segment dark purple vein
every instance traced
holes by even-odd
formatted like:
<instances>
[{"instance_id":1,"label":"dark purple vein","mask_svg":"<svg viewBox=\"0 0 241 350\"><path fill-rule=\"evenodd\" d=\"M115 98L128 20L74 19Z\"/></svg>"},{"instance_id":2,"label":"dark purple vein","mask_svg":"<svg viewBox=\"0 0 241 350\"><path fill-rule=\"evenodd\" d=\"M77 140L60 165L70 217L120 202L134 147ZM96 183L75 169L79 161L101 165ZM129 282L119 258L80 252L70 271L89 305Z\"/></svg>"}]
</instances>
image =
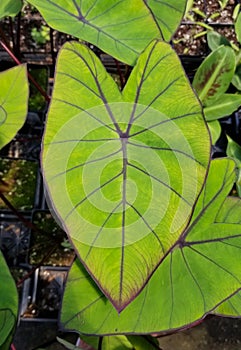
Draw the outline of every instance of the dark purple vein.
<instances>
[{"instance_id":1,"label":"dark purple vein","mask_svg":"<svg viewBox=\"0 0 241 350\"><path fill-rule=\"evenodd\" d=\"M106 15L108 13L114 9L114 8L119 6L119 4L120 4L124 1L122 0L121 0L117 2L112 6L103 11L103 10L97 15L94 17L88 20L90 21L88 22L93 21L94 21L99 18ZM87 15L91 12L89 10ZM103 28L103 27L104 26L100 27ZM92 7L93 9L93 6Z\"/></svg>"},{"instance_id":2,"label":"dark purple vein","mask_svg":"<svg viewBox=\"0 0 241 350\"><path fill-rule=\"evenodd\" d=\"M163 245L160 239L157 234L148 223L142 215L132 204L127 201L127 203L137 214L142 220L144 223L148 228L153 235L154 235L161 247L163 254L165 253Z\"/></svg>"},{"instance_id":3,"label":"dark purple vein","mask_svg":"<svg viewBox=\"0 0 241 350\"><path fill-rule=\"evenodd\" d=\"M101 99L101 97L96 91L91 88L90 87L90 86L85 83L77 78L78 77L73 76L70 74L64 72L58 71L58 74L61 75L65 76L71 79L76 81L77 82L92 93L93 94L100 99Z\"/></svg>"},{"instance_id":4,"label":"dark purple vein","mask_svg":"<svg viewBox=\"0 0 241 350\"><path fill-rule=\"evenodd\" d=\"M191 276L191 277L196 285L201 295L203 302L204 309L203 310L204 314L207 311L205 298L202 290L201 287L193 273L189 264L185 256L184 251L185 250L181 249L181 253L184 261L184 265L185 264L188 271Z\"/></svg>"},{"instance_id":5,"label":"dark purple vein","mask_svg":"<svg viewBox=\"0 0 241 350\"><path fill-rule=\"evenodd\" d=\"M122 204L122 201L112 210L104 221L101 227L97 233L95 238L94 238L88 251L84 259L86 261L91 253L91 252L93 248L95 243L99 237L101 233L105 226L112 216L116 211Z\"/></svg>"},{"instance_id":6,"label":"dark purple vein","mask_svg":"<svg viewBox=\"0 0 241 350\"><path fill-rule=\"evenodd\" d=\"M93 78L101 97L107 112L108 112L109 116L115 127L117 133L119 134L123 133L122 132L111 110L107 100L100 84L97 77L94 73L88 62L86 60L79 52L74 49L69 49L67 48L66 50L73 52L83 61L91 74L92 78Z\"/></svg>"},{"instance_id":7,"label":"dark purple vein","mask_svg":"<svg viewBox=\"0 0 241 350\"><path fill-rule=\"evenodd\" d=\"M222 182L220 188L209 202L204 206L203 207L200 211L200 212L191 224L184 233L185 234L181 237L184 239L186 238L191 231L195 225L197 225L201 218L208 209L212 203L213 203L223 190L225 187L225 186L229 185L226 181L227 174L228 170L228 167L226 168L225 181ZM204 190L205 192L206 190L206 186ZM185 242L185 244L187 243L189 242Z\"/></svg>"},{"instance_id":8,"label":"dark purple vein","mask_svg":"<svg viewBox=\"0 0 241 350\"><path fill-rule=\"evenodd\" d=\"M120 172L120 173L113 177L109 180L92 191L80 201L75 205L67 215L64 220L66 221L73 212L82 204L91 196L97 192L102 188L104 187L116 179L123 174L123 171Z\"/></svg>"},{"instance_id":9,"label":"dark purple vein","mask_svg":"<svg viewBox=\"0 0 241 350\"><path fill-rule=\"evenodd\" d=\"M127 153L126 140L127 139L123 138L121 139L122 143L123 161L123 167L122 172L123 176L122 193L122 203L123 207L122 208L122 243L121 252L120 273L120 280L119 301L119 305L122 305L123 283L124 277L124 268L125 248L125 232L126 212L126 204L127 200L126 195L127 187L126 189L127 173L127 166L128 162Z\"/></svg>"},{"instance_id":10,"label":"dark purple vein","mask_svg":"<svg viewBox=\"0 0 241 350\"><path fill-rule=\"evenodd\" d=\"M78 13L80 19L81 18L83 21L84 19L84 17L81 11L80 5L79 7L76 1L77 0L72 0L76 9ZM83 1L81 0L80 0L81 2Z\"/></svg>"},{"instance_id":11,"label":"dark purple vein","mask_svg":"<svg viewBox=\"0 0 241 350\"><path fill-rule=\"evenodd\" d=\"M181 76L178 77L168 84L160 93L156 95L154 99L150 102L147 107L132 120L135 121L141 117L152 105L158 98L162 95L170 88L180 79L183 77Z\"/></svg>"},{"instance_id":12,"label":"dark purple vein","mask_svg":"<svg viewBox=\"0 0 241 350\"><path fill-rule=\"evenodd\" d=\"M199 255L203 257L205 259L212 263L214 265L222 270L228 274L233 278L239 283L241 283L241 281L232 273L224 267L222 266L218 263L209 257L202 253L198 250L190 246L189 245L189 249L193 250L195 252Z\"/></svg>"},{"instance_id":13,"label":"dark purple vein","mask_svg":"<svg viewBox=\"0 0 241 350\"><path fill-rule=\"evenodd\" d=\"M103 160L106 159L110 158L114 155L118 154L122 150L120 147L120 149L116 151L105 156L88 161L85 162L72 167L63 171L59 173L58 173L48 180L48 181L52 181L52 180L69 172L73 170L79 169L80 168L89 164L95 163Z\"/></svg>"},{"instance_id":14,"label":"dark purple vein","mask_svg":"<svg viewBox=\"0 0 241 350\"><path fill-rule=\"evenodd\" d=\"M221 237L209 239L197 241L185 241L183 244L183 246L191 247L191 246L204 244L217 243L226 243L223 241L233 239L241 237L241 234L237 234L237 235L228 236L224 237ZM228 244L227 241L226 244Z\"/></svg>"},{"instance_id":15,"label":"dark purple vein","mask_svg":"<svg viewBox=\"0 0 241 350\"><path fill-rule=\"evenodd\" d=\"M89 8L85 14L84 15L86 19L88 15L89 15L93 8L95 8L96 4L97 4L98 0L94 0L96 1L94 2L93 3Z\"/></svg>"},{"instance_id":16,"label":"dark purple vein","mask_svg":"<svg viewBox=\"0 0 241 350\"><path fill-rule=\"evenodd\" d=\"M234 201L234 203L225 214L225 215L226 216L222 217L222 221L220 222L225 222L229 216L233 211L236 207L236 206L239 207L241 202L241 200L237 198L232 197L232 198ZM219 223L220 221L217 220L217 218L222 208L225 203L224 201L224 203L220 208L220 209L217 213L215 220L215 223ZM238 224L241 222L241 221L236 221L234 222L231 223ZM230 198L229 196L228 198Z\"/></svg>"},{"instance_id":17,"label":"dark purple vein","mask_svg":"<svg viewBox=\"0 0 241 350\"><path fill-rule=\"evenodd\" d=\"M172 30L166 21L165 21L160 17L156 16L157 22L161 22L164 27L166 27L166 28L169 32L170 33L172 34L174 32Z\"/></svg>"},{"instance_id":18,"label":"dark purple vein","mask_svg":"<svg viewBox=\"0 0 241 350\"><path fill-rule=\"evenodd\" d=\"M148 4L148 0L143 0L152 17L153 21L154 21L159 32L162 39L164 40L164 36L163 35L162 30L157 20L156 21L156 16L152 9Z\"/></svg>"},{"instance_id":19,"label":"dark purple vein","mask_svg":"<svg viewBox=\"0 0 241 350\"><path fill-rule=\"evenodd\" d=\"M192 206L186 199L173 188L169 185L164 182L158 178L142 169L137 166L134 165L128 162L128 165L143 173L147 176L152 178L162 185L170 190L174 193L181 199L190 206Z\"/></svg>"},{"instance_id":20,"label":"dark purple vein","mask_svg":"<svg viewBox=\"0 0 241 350\"><path fill-rule=\"evenodd\" d=\"M204 166L200 161L196 159L191 155L185 152L175 148L160 147L145 145L140 144L136 144L133 142L128 141L128 144L138 147L143 148L163 151L169 151L175 154L175 153L179 153L184 156L191 159L200 165L204 167Z\"/></svg>"},{"instance_id":21,"label":"dark purple vein","mask_svg":"<svg viewBox=\"0 0 241 350\"><path fill-rule=\"evenodd\" d=\"M107 124L106 124L101 120L94 115L89 112L89 110L86 110L86 109L72 103L71 102L56 98L53 98L53 100L60 102L61 102L68 105L78 109L82 111L101 124L107 128L115 132L116 132L116 129L113 128ZM103 106L101 105L100 105L98 106Z\"/></svg>"},{"instance_id":22,"label":"dark purple vein","mask_svg":"<svg viewBox=\"0 0 241 350\"><path fill-rule=\"evenodd\" d=\"M193 113L189 113L182 115L167 119L152 125L147 128L144 129L133 134L129 135L129 138L141 134L161 125L170 122L174 122L172 121L188 117L192 117L194 115L198 115L201 113L199 112L191 112Z\"/></svg>"},{"instance_id":23,"label":"dark purple vein","mask_svg":"<svg viewBox=\"0 0 241 350\"><path fill-rule=\"evenodd\" d=\"M119 143L119 139L113 139L109 138L111 139L84 139L80 140L78 139L68 140L52 141L54 142L45 143L43 144L47 146L57 144L73 143L92 142L103 142L114 141L118 141Z\"/></svg>"},{"instance_id":24,"label":"dark purple vein","mask_svg":"<svg viewBox=\"0 0 241 350\"><path fill-rule=\"evenodd\" d=\"M102 30L104 28L114 27L118 27L118 26L130 23L132 23L146 17L146 15L142 15L144 16L137 17L131 20L127 20L122 22L117 22L110 24L108 24L104 26L102 26Z\"/></svg>"},{"instance_id":25,"label":"dark purple vein","mask_svg":"<svg viewBox=\"0 0 241 350\"><path fill-rule=\"evenodd\" d=\"M142 311L143 311L147 296L147 295L149 284L147 284L145 288L143 293L144 295L141 305L140 309L136 318L136 322L134 327L133 328L133 332L135 331L141 319L142 315Z\"/></svg>"}]
</instances>

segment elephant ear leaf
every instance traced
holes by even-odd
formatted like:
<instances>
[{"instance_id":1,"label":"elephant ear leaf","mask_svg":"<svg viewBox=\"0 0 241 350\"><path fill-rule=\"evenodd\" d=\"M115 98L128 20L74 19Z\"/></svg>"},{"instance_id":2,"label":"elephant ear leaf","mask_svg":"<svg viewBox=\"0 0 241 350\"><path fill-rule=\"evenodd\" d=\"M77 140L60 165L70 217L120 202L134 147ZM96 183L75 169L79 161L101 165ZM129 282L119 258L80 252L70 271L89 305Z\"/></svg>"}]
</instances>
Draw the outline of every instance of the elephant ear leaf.
<instances>
[{"instance_id":1,"label":"elephant ear leaf","mask_svg":"<svg viewBox=\"0 0 241 350\"><path fill-rule=\"evenodd\" d=\"M162 38L169 41L177 28L185 10L186 0L175 0L170 3L166 1L156 0L121 0L83 0L78 2L74 0L59 0L55 1L43 0L30 0L29 2L37 8L43 16L49 25L58 30L72 35L83 40L90 42L112 56L128 64L133 65L138 56L153 39Z\"/></svg>"},{"instance_id":2,"label":"elephant ear leaf","mask_svg":"<svg viewBox=\"0 0 241 350\"><path fill-rule=\"evenodd\" d=\"M198 200L192 221L176 244L157 269L147 285L139 295L122 313L118 314L77 260L72 267L69 274L64 295L61 318L62 326L67 329L75 329L81 332L91 334L141 333L163 332L172 329L177 329L195 322L214 310L216 306L240 288L241 278L240 258L241 252L241 242L240 219L240 210L238 203L234 214L231 213L232 205L227 206L225 199L232 187L235 179L235 163L228 159L220 159L212 161L206 183ZM203 221L208 220L207 226ZM236 220L231 220L233 215Z\"/></svg>"},{"instance_id":3,"label":"elephant ear leaf","mask_svg":"<svg viewBox=\"0 0 241 350\"><path fill-rule=\"evenodd\" d=\"M18 295L14 281L10 273L6 263L1 252L0 253L0 263L1 267L0 274L0 280L5 282L1 283L0 292L0 348L3 350L8 350L10 346L12 339L14 329L17 321L18 307Z\"/></svg>"},{"instance_id":4,"label":"elephant ear leaf","mask_svg":"<svg viewBox=\"0 0 241 350\"><path fill-rule=\"evenodd\" d=\"M28 85L27 72L26 65L21 65L0 73L0 82L1 86L0 93L0 149L10 142L16 134L18 130L22 127L25 121L27 113L28 103Z\"/></svg>"},{"instance_id":5,"label":"elephant ear leaf","mask_svg":"<svg viewBox=\"0 0 241 350\"><path fill-rule=\"evenodd\" d=\"M1 0L0 5L0 19L7 16L12 16L12 17L18 14L18 13L21 9L23 4L22 5L22 0Z\"/></svg>"},{"instance_id":6,"label":"elephant ear leaf","mask_svg":"<svg viewBox=\"0 0 241 350\"><path fill-rule=\"evenodd\" d=\"M141 55L122 93L93 52L80 43L67 43L61 51L58 60L53 96L48 115L43 148L43 172L50 198L57 214L75 246L78 255L86 268L117 310L121 311L138 295L166 254L182 233L190 218L194 204L204 182L210 158L210 143L209 134L201 112L201 107L193 92L177 57L169 44L154 40ZM204 141L197 148L197 141L200 137Z\"/></svg>"}]
</instances>

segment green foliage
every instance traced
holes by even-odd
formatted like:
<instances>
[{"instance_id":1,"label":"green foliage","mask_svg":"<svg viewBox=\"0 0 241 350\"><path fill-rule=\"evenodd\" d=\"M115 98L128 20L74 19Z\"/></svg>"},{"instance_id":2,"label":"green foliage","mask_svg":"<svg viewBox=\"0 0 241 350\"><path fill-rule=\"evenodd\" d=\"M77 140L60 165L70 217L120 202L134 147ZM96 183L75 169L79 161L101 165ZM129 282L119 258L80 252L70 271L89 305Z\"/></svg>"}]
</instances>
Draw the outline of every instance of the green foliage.
<instances>
[{"instance_id":1,"label":"green foliage","mask_svg":"<svg viewBox=\"0 0 241 350\"><path fill-rule=\"evenodd\" d=\"M42 25L40 29L39 30L36 28L32 28L31 33L31 35L34 41L39 45L45 44L46 42L50 40L50 36L49 34L50 30L49 27Z\"/></svg>"},{"instance_id":2,"label":"green foliage","mask_svg":"<svg viewBox=\"0 0 241 350\"><path fill-rule=\"evenodd\" d=\"M4 147L8 143L10 142L24 123L26 116L27 112L28 90L28 85L27 72L26 65L22 65L15 67L1 73L0 74L0 82L1 86L0 95L0 148Z\"/></svg>"},{"instance_id":3,"label":"green foliage","mask_svg":"<svg viewBox=\"0 0 241 350\"><path fill-rule=\"evenodd\" d=\"M14 281L10 273L6 263L1 252L0 253L0 267L1 265L0 274L0 280L2 281L0 289L0 348L3 350L8 350L13 336L13 333L17 319L18 309L18 295Z\"/></svg>"},{"instance_id":4,"label":"green foliage","mask_svg":"<svg viewBox=\"0 0 241 350\"><path fill-rule=\"evenodd\" d=\"M123 62L133 65L138 57L138 56L151 41L156 38L163 38L167 41L170 40L182 18L185 8L186 0L173 0L171 4L158 0L131 0L122 0L118 1L114 0L82 0L79 6L76 1L72 0L68 1L62 0L51 1L45 0L28 0L32 5L36 6L45 19L47 23L55 29L59 30L91 43Z\"/></svg>"},{"instance_id":5,"label":"green foliage","mask_svg":"<svg viewBox=\"0 0 241 350\"><path fill-rule=\"evenodd\" d=\"M237 290L240 286L241 271L238 263L240 254L241 240L241 225L237 222L230 224L229 208L224 204L228 193L232 187L235 176L235 163L228 159L212 160L208 177L204 188L197 202L190 224L153 275L148 284L136 299L119 314L96 285L78 260L72 266L67 283L64 298L61 318L62 326L67 329L75 329L82 333L102 334L157 332L178 328L200 319L214 308L219 303Z\"/></svg>"},{"instance_id":6,"label":"green foliage","mask_svg":"<svg viewBox=\"0 0 241 350\"><path fill-rule=\"evenodd\" d=\"M94 278L109 297L117 309L121 310L134 299L187 224L191 214L193 205L199 193L206 174L210 153L209 136L201 114L200 106L188 82L175 53L167 43L155 41L141 54L122 93L92 51L79 43L67 43L61 51L58 60L53 98L49 111L46 131L44 139L43 166L44 176L51 199L81 259ZM203 143L196 149L196 139L202 137ZM78 181L78 189L72 185ZM185 96L180 105L180 96ZM182 171L188 166L189 172ZM71 67L68 62L76 62Z\"/></svg>"},{"instance_id":7,"label":"green foliage","mask_svg":"<svg viewBox=\"0 0 241 350\"><path fill-rule=\"evenodd\" d=\"M11 16L13 17L21 10L23 3L22 5L22 0L1 0L0 5L0 19L7 16Z\"/></svg>"},{"instance_id":8,"label":"green foliage","mask_svg":"<svg viewBox=\"0 0 241 350\"><path fill-rule=\"evenodd\" d=\"M241 146L234 141L229 137L228 136L228 141L227 154L228 156L233 158L235 160L237 167L237 177L236 186L239 197L241 197Z\"/></svg>"}]
</instances>

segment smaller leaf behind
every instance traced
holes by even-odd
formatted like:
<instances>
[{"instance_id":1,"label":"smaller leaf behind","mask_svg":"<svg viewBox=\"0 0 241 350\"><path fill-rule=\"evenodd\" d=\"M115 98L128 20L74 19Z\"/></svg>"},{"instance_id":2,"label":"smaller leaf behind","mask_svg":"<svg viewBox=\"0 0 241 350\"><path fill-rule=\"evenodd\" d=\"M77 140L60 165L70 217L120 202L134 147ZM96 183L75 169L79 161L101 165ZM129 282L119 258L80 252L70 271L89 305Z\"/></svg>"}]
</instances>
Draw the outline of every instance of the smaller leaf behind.
<instances>
[{"instance_id":1,"label":"smaller leaf behind","mask_svg":"<svg viewBox=\"0 0 241 350\"><path fill-rule=\"evenodd\" d=\"M235 30L237 38L240 44L241 44L241 12L240 12L236 20L235 25Z\"/></svg>"},{"instance_id":2,"label":"smaller leaf behind","mask_svg":"<svg viewBox=\"0 0 241 350\"><path fill-rule=\"evenodd\" d=\"M19 129L23 126L27 114L28 100L28 85L27 72L26 65L21 65L16 67L15 67L1 73L0 74L0 82L1 86L0 93L0 149L10 142L16 134Z\"/></svg>"},{"instance_id":3,"label":"smaller leaf behind","mask_svg":"<svg viewBox=\"0 0 241 350\"><path fill-rule=\"evenodd\" d=\"M235 55L233 51L230 47L225 46L221 46L214 51L209 55L206 58L199 67L194 77L193 86L196 91L199 98L204 106L210 106L218 98L224 93L226 92L232 80L235 71L236 63L235 59Z\"/></svg>"},{"instance_id":4,"label":"smaller leaf behind","mask_svg":"<svg viewBox=\"0 0 241 350\"><path fill-rule=\"evenodd\" d=\"M4 17L9 16L13 17L18 14L22 7L22 1L20 0L1 0L0 5L0 19Z\"/></svg>"},{"instance_id":5,"label":"smaller leaf behind","mask_svg":"<svg viewBox=\"0 0 241 350\"><path fill-rule=\"evenodd\" d=\"M207 121L211 121L227 116L231 115L234 112L241 106L241 93L240 95L236 94L223 94L218 98L213 102L213 103L206 107L204 107L204 114Z\"/></svg>"}]
</instances>

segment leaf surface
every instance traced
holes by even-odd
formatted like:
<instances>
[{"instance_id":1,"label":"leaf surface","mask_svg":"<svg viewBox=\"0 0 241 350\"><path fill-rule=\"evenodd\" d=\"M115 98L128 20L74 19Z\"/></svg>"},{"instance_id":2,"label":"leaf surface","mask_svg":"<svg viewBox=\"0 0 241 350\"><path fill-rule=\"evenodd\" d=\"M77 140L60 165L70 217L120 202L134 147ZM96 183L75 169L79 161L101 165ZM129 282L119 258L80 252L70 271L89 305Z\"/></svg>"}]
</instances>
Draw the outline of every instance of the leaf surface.
<instances>
[{"instance_id":1,"label":"leaf surface","mask_svg":"<svg viewBox=\"0 0 241 350\"><path fill-rule=\"evenodd\" d=\"M231 47L225 46L221 46L214 51L209 55L208 55L199 67L194 77L193 86L197 93L200 99L204 106L208 106L210 105L227 90L232 80L235 70L236 65L235 60L235 55Z\"/></svg>"},{"instance_id":2,"label":"leaf surface","mask_svg":"<svg viewBox=\"0 0 241 350\"><path fill-rule=\"evenodd\" d=\"M241 93L240 95L236 94L223 94L211 104L208 106L204 108L204 114L207 121L211 121L227 116L231 115L234 112L238 110L241 105Z\"/></svg>"},{"instance_id":3,"label":"leaf surface","mask_svg":"<svg viewBox=\"0 0 241 350\"><path fill-rule=\"evenodd\" d=\"M210 152L210 143L209 134L201 113L200 105L193 92L175 53L169 45L163 42L153 41L140 57L122 94L91 50L78 43L67 43L62 50L58 59L56 78L52 101L48 116L43 149L43 172L48 191L55 210L76 248L78 255L89 272L115 306L120 311L137 296L170 248L174 244L189 221L193 206L203 184L209 162ZM201 145L198 141L201 137L203 141Z\"/></svg>"},{"instance_id":4,"label":"leaf surface","mask_svg":"<svg viewBox=\"0 0 241 350\"><path fill-rule=\"evenodd\" d=\"M0 5L0 19L7 16L11 16L13 17L18 14L22 7L22 1L20 0L1 0Z\"/></svg>"},{"instance_id":5,"label":"leaf surface","mask_svg":"<svg viewBox=\"0 0 241 350\"><path fill-rule=\"evenodd\" d=\"M169 41L177 28L185 11L186 0L174 0L170 3L166 1L158 0L117 0L83 0L78 2L74 0L59 0L55 1L49 0L30 0L29 2L37 8L43 16L49 25L58 30L72 35L83 40L90 42L112 56L128 64L133 65L138 56L153 39L163 38L167 41Z\"/></svg>"},{"instance_id":6,"label":"leaf surface","mask_svg":"<svg viewBox=\"0 0 241 350\"><path fill-rule=\"evenodd\" d=\"M10 273L6 263L1 252L0 253L0 263L1 267L0 274L0 280L2 281L0 289L0 348L4 350L8 350L12 339L13 334L13 330L16 324L18 311L18 295L14 281Z\"/></svg>"},{"instance_id":7,"label":"leaf surface","mask_svg":"<svg viewBox=\"0 0 241 350\"><path fill-rule=\"evenodd\" d=\"M223 203L233 184L235 177L235 163L229 159L218 159L212 161L206 184L199 198L190 224L175 246L159 266L147 285L140 294L122 313L118 314L111 304L100 291L78 260L72 266L67 282L64 297L61 318L62 326L67 329L75 329L82 333L91 334L142 333L149 333L167 331L184 327L203 317L214 309L222 301L240 288L241 276L240 260L241 250L241 233L240 226L235 223L230 223L228 218L229 212L226 213L227 218L222 220ZM237 210L240 221L240 205Z\"/></svg>"},{"instance_id":8,"label":"leaf surface","mask_svg":"<svg viewBox=\"0 0 241 350\"><path fill-rule=\"evenodd\" d=\"M0 93L0 149L4 146L11 141L16 134L19 129L23 126L27 114L28 98L28 88L27 71L25 65L21 65L0 73L0 82L1 86Z\"/></svg>"},{"instance_id":9,"label":"leaf surface","mask_svg":"<svg viewBox=\"0 0 241 350\"><path fill-rule=\"evenodd\" d=\"M235 32L238 40L241 45L241 14L240 12L236 20L235 25Z\"/></svg>"}]
</instances>

